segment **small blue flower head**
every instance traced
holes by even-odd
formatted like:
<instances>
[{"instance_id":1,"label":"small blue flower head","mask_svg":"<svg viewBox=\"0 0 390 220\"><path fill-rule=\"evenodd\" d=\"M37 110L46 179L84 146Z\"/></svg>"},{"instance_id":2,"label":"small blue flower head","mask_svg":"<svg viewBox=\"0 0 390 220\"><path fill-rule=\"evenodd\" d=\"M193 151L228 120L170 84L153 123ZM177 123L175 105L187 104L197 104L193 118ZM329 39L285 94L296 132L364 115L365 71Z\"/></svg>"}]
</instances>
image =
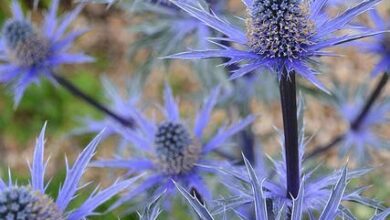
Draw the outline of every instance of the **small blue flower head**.
<instances>
[{"instance_id":1,"label":"small blue flower head","mask_svg":"<svg viewBox=\"0 0 390 220\"><path fill-rule=\"evenodd\" d=\"M340 156L344 156L348 153L353 155L354 162L365 163L370 158L369 149L389 149L389 142L378 134L375 130L376 127L388 123L389 121L388 113L390 112L390 104L388 99L374 105L356 128L352 126L360 113L365 103L368 86L363 85L356 89L351 89L350 87L343 85L343 88L336 88L335 104L340 115L349 125L348 131L347 131L341 144Z\"/></svg>"},{"instance_id":2,"label":"small blue flower head","mask_svg":"<svg viewBox=\"0 0 390 220\"><path fill-rule=\"evenodd\" d=\"M226 140L253 122L255 118L252 115L239 122L234 124L228 128L224 127L220 128L215 136L208 139L204 133L205 128L210 122L212 110L216 103L219 91L219 89L213 90L209 99L207 99L203 107L197 115L192 130L184 120L180 118L179 111L177 104L174 100L170 87L167 85L164 92L165 104L163 111L166 119L161 122L155 122L148 119L141 114L135 118L140 130L127 130L121 133L130 140L143 157L138 159L119 159L97 161L93 166L127 169L131 172L141 172L146 171L150 174L140 186L131 193L124 197L117 203L118 205L131 199L131 198L154 188L156 193L167 190L168 195L174 192L174 180L189 189L194 188L206 199L211 197L210 193L202 178L201 173L208 170L196 166L197 163L208 164L214 163L205 156L226 142Z\"/></svg>"},{"instance_id":3,"label":"small blue flower head","mask_svg":"<svg viewBox=\"0 0 390 220\"><path fill-rule=\"evenodd\" d=\"M248 12L246 32L241 30L226 21L221 19L215 14L178 0L172 0L173 3L212 28L224 34L226 37L220 40L230 41L242 46L239 50L227 45L216 44L221 48L187 52L169 56L169 58L189 59L222 58L231 59L225 65L240 64L244 63L240 68L234 71L231 78L236 78L259 69L266 68L276 73L280 79L281 74L295 72L303 77L321 89L325 90L324 86L318 80L315 75L317 74L310 66L316 57L335 55L324 50L330 47L373 35L373 31L355 35L335 36L334 32L345 29L346 24L381 1L373 0L365 1L332 19L328 19L323 13L323 9L327 4L327 0L308 1L294 0L243 0Z\"/></svg>"},{"instance_id":4,"label":"small blue flower head","mask_svg":"<svg viewBox=\"0 0 390 220\"><path fill-rule=\"evenodd\" d=\"M67 173L65 181L59 191L57 199L53 200L50 196L45 193L47 186L44 182L44 176L47 162L44 162L44 141L45 125L36 143L32 165L30 168L31 177L30 184L26 186L20 186L13 184L10 173L8 185L0 178L0 219L14 219L55 220L77 220L86 219L87 216L94 214L96 208L131 185L136 179L132 179L124 181L120 181L101 191L96 190L78 207L72 210L68 210L69 203L74 199L79 188L79 183L83 175L88 164L94 155L97 145L101 139L99 134L84 150L78 157L71 168L67 163Z\"/></svg>"},{"instance_id":5,"label":"small blue flower head","mask_svg":"<svg viewBox=\"0 0 390 220\"><path fill-rule=\"evenodd\" d=\"M0 219L34 219L61 220L65 220L64 216L62 216L62 213L54 202L46 195L27 187L8 187L8 188L0 192Z\"/></svg>"},{"instance_id":6,"label":"small blue flower head","mask_svg":"<svg viewBox=\"0 0 390 220\"><path fill-rule=\"evenodd\" d=\"M371 75L375 76L382 72L390 73L390 33L385 33L374 37L372 42L365 42L365 44L361 44L362 48L374 54L379 55L380 60L373 70ZM390 22L389 18L382 18L376 10L371 10L369 14L372 20L375 25L374 31L381 31L390 29Z\"/></svg>"},{"instance_id":7,"label":"small blue flower head","mask_svg":"<svg viewBox=\"0 0 390 220\"><path fill-rule=\"evenodd\" d=\"M31 83L39 81L39 76L50 77L50 72L62 64L66 64L91 62L92 58L83 54L70 54L68 50L76 38L85 32L85 30L66 33L66 31L71 22L75 19L82 9L81 5L67 15L61 21L57 17L57 9L59 4L59 0L53 0L50 8L44 19L42 28L36 28L24 15L18 1L12 1L12 11L14 16L5 22L3 26L0 41L0 60L3 64L0 64L0 83L11 84L13 89L15 106L17 106L21 99L25 90Z\"/></svg>"}]
</instances>

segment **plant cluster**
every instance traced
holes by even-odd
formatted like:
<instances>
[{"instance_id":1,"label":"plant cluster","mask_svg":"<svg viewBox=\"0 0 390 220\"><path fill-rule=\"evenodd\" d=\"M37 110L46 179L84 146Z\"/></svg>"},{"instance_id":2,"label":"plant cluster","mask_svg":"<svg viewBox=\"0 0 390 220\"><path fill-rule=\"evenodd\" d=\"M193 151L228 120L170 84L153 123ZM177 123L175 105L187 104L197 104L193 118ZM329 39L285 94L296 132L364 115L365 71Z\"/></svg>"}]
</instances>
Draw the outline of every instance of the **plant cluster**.
<instances>
[{"instance_id":1,"label":"plant cluster","mask_svg":"<svg viewBox=\"0 0 390 220\"><path fill-rule=\"evenodd\" d=\"M390 108L389 97L382 97L390 75L390 15L380 15L377 9L386 4L380 0L361 0L352 2L319 0L243 0L244 18L237 17L228 6L229 0L78 0L74 4L76 8L59 16L60 0L52 0L40 23L34 22L24 12L18 0L10 2L12 16L3 23L0 38L0 82L14 95L13 109L17 109L30 85L46 79L55 86L60 86L105 116L99 120L91 116L79 117L80 126L71 132L72 136L87 134L98 134L78 156L71 166L66 159L66 176L55 197L46 191L51 182L45 180L45 172L49 164L44 155L46 122L37 140L30 166L30 183L21 185L13 180L11 170L8 177L0 178L0 220L95 219L100 206L110 200L106 213L114 213L123 219L130 218L128 214L137 213L142 220L171 219L179 201L186 201L190 216L196 219L249 219L264 220L289 219L293 220L308 219L359 219L349 205L357 203L372 210L372 219L388 219L390 210L385 203L366 196L367 185L350 184L376 169L369 166L371 150L382 152L389 149L389 139L378 132L378 127L387 125ZM89 4L107 4L107 11L116 8L143 19L131 28L139 37L128 50L131 59L141 50L148 51L142 63L129 80L129 89L125 95L106 77L101 80L105 92L106 102L95 99L60 73L64 64L96 63L93 57L72 49L77 38L86 33L88 29L74 30L71 25ZM169 70L174 60L191 60L191 67L198 78L204 92L192 99L190 108L195 109L194 114L187 113L176 97L175 91L166 76L161 95L164 102L148 105L146 96L142 93L154 68ZM378 56L379 60L366 81L357 86L336 80L331 83L324 83L317 77L323 70L323 56L332 59L340 55L332 48L337 46L350 47ZM309 101L308 96L313 96L335 110L348 125L346 131L336 136L327 144L306 150L311 140L305 131L305 125L312 123L304 119L305 107ZM255 99L279 99L283 129L276 129L281 150L281 157L267 156L252 126L262 120L262 112L255 112L250 106ZM96 169L122 170L126 173L114 172L106 176L118 175L108 187L97 187L84 201L72 206L74 200L88 184L80 184L89 167ZM93 160L99 143L113 136L118 138L115 156ZM332 172L319 158L331 149L337 149L344 165ZM223 123L216 123L213 114L216 109L227 112L233 108L236 113L223 118ZM369 18L370 24L362 23L359 16ZM374 88L370 89L368 83L379 78ZM332 13L338 6L343 12ZM34 1L35 8L39 8L40 1Z\"/></svg>"}]
</instances>

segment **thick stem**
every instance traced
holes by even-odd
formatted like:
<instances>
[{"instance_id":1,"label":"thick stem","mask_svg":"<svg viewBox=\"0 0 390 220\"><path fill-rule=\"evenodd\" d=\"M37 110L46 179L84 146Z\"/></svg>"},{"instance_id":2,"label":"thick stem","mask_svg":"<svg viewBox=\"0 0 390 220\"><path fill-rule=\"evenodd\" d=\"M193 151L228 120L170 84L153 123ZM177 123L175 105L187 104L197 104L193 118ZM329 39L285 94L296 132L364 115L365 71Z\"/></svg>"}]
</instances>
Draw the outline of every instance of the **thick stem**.
<instances>
[{"instance_id":1,"label":"thick stem","mask_svg":"<svg viewBox=\"0 0 390 220\"><path fill-rule=\"evenodd\" d=\"M299 147L298 144L298 129L297 112L296 89L295 76L295 72L288 73L285 69L280 80L280 91L282 111L283 117L284 135L285 141L284 145L285 151L287 174L287 197L292 199L297 197L299 189L300 181Z\"/></svg>"},{"instance_id":2,"label":"thick stem","mask_svg":"<svg viewBox=\"0 0 390 220\"><path fill-rule=\"evenodd\" d=\"M135 127L135 123L133 119L127 119L115 113L106 107L90 96L86 94L83 92L69 81L59 75L55 74L56 73L51 73L51 75L56 82L67 90L72 94L77 97L81 99L96 109L102 112L111 117L117 121L121 124L126 127L133 128Z\"/></svg>"},{"instance_id":3,"label":"thick stem","mask_svg":"<svg viewBox=\"0 0 390 220\"><path fill-rule=\"evenodd\" d=\"M389 79L389 74L385 72L382 76L380 80L371 94L360 112L360 113L356 118L350 125L350 129L354 130L358 130L365 118L368 114L376 100L379 98L387 83ZM329 150L335 146L344 139L345 135L346 134L342 134L337 136L328 144L323 146L319 146L315 148L312 152L307 154L305 157L307 159L320 155L320 154Z\"/></svg>"}]
</instances>

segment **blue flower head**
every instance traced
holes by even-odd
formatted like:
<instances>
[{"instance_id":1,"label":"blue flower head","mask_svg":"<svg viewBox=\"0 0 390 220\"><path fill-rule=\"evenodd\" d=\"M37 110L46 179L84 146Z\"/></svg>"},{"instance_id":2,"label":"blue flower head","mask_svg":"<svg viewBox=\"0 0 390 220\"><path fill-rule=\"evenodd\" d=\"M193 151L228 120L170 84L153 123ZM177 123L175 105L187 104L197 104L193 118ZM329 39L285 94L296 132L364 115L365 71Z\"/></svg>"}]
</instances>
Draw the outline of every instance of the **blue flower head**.
<instances>
[{"instance_id":1,"label":"blue flower head","mask_svg":"<svg viewBox=\"0 0 390 220\"><path fill-rule=\"evenodd\" d=\"M220 19L216 14L178 0L172 0L173 3L212 28L224 34L223 40L232 42L241 45L240 49L219 44L219 49L211 49L186 52L170 56L169 58L189 59L222 58L229 58L228 65L245 63L240 68L234 71L231 78L240 77L252 71L264 68L269 69L277 74L279 79L284 72L290 73L294 71L320 88L326 90L316 77L317 72L310 67L316 57L335 55L324 50L330 47L372 35L373 31L355 35L335 36L334 33L345 28L346 24L381 1L373 0L365 1L332 19L328 19L323 13L323 9L327 4L327 0L308 1L294 0L243 0L248 12L247 25L246 31L243 31L224 20Z\"/></svg>"},{"instance_id":2,"label":"blue flower head","mask_svg":"<svg viewBox=\"0 0 390 220\"><path fill-rule=\"evenodd\" d=\"M117 182L105 189L100 191L97 189L78 207L72 210L68 209L70 202L74 199L79 188L79 183L84 173L87 166L94 154L97 146L100 140L100 134L82 151L71 168L67 163L67 174L64 182L59 190L58 196L55 200L45 193L47 186L44 182L44 176L47 162L44 162L44 141L45 125L36 143L32 165L30 168L31 177L30 184L26 186L20 186L12 182L10 173L8 184L0 178L0 219L34 219L57 220L79 220L84 219L88 216L95 214L95 209L103 203L127 188L137 179L133 179Z\"/></svg>"},{"instance_id":3,"label":"blue flower head","mask_svg":"<svg viewBox=\"0 0 390 220\"><path fill-rule=\"evenodd\" d=\"M389 149L389 142L384 138L377 134L374 128L389 122L388 114L390 111L390 103L387 99L382 102L375 104L370 110L357 127L353 126L363 107L367 99L366 94L368 86L362 85L356 89L352 89L348 86L343 85L342 88L336 84L335 98L334 103L340 115L349 126L349 127L341 143L340 156L344 156L348 153L353 155L354 162L362 163L366 162L370 158L368 152L370 148L373 149Z\"/></svg>"},{"instance_id":4,"label":"blue flower head","mask_svg":"<svg viewBox=\"0 0 390 220\"><path fill-rule=\"evenodd\" d=\"M12 1L12 8L13 18L8 19L3 26L0 41L0 60L3 64L0 64L0 83L11 84L14 95L15 106L17 106L21 99L26 88L33 82L38 82L40 76L50 77L50 73L61 64L66 64L92 62L92 58L81 53L77 54L73 54L68 51L75 39L85 32L84 30L67 33L67 29L72 21L75 19L82 9L82 4L61 19L57 19L57 11L60 0L53 0L49 10L45 15L42 27L37 29L24 15L18 1Z\"/></svg>"},{"instance_id":5,"label":"blue flower head","mask_svg":"<svg viewBox=\"0 0 390 220\"><path fill-rule=\"evenodd\" d=\"M210 164L214 162L206 158L206 155L220 146L229 138L253 122L255 117L249 116L241 121L232 125L228 128L224 127L220 128L216 134L207 140L204 130L210 122L212 110L216 103L219 89L215 89L205 103L202 109L198 112L192 130L188 125L180 116L177 104L174 100L170 87L166 86L164 92L165 104L163 111L166 119L162 122L156 122L152 121L140 114L135 119L140 129L138 130L127 130L121 133L130 140L136 148L136 151L141 152L142 157L131 159L118 158L111 160L105 160L97 161L93 166L127 169L130 173L147 171L149 175L140 186L129 194L120 199L117 205L127 201L136 196L152 189L157 193L167 190L168 195L173 193L174 186L173 181L177 182L189 189L194 188L206 199L211 196L203 180L201 173L208 170L195 166L199 163L206 164Z\"/></svg>"}]
</instances>

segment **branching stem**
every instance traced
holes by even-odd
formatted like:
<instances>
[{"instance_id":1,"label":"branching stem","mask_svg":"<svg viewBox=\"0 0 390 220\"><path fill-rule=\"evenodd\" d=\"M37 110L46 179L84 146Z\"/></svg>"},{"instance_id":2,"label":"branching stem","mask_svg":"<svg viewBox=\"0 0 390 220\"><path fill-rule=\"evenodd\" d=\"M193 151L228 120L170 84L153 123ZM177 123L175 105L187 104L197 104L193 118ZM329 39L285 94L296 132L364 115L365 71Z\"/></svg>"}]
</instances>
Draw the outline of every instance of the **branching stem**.
<instances>
[{"instance_id":1,"label":"branching stem","mask_svg":"<svg viewBox=\"0 0 390 220\"><path fill-rule=\"evenodd\" d=\"M360 112L360 113L352 123L351 122L350 129L353 130L358 130L360 127L365 118L368 114L375 102L380 96L386 85L389 79L389 74L385 72L382 76L380 80L373 91L370 95L365 104ZM315 148L312 152L308 153L305 157L307 159L321 155L322 153L327 151L331 149L344 139L345 135L346 134L342 134L337 136L331 141L327 144L323 146L319 146Z\"/></svg>"}]
</instances>

